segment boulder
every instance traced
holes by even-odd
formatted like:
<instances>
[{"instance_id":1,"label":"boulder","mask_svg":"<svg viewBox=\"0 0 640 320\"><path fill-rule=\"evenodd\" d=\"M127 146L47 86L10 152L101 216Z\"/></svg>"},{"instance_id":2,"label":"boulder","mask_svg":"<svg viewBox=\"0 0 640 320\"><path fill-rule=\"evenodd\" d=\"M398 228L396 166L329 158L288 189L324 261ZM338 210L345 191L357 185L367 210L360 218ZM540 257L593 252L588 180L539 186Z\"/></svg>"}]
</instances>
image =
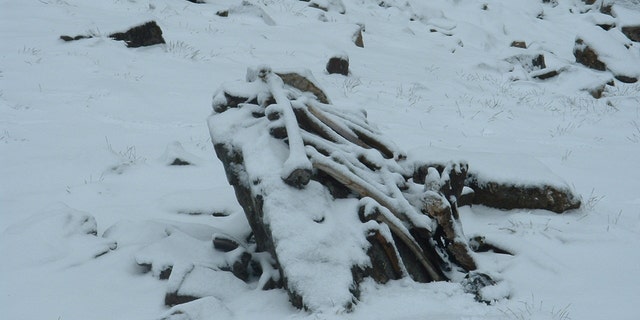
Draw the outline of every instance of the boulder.
<instances>
[{"instance_id":1,"label":"boulder","mask_svg":"<svg viewBox=\"0 0 640 320\"><path fill-rule=\"evenodd\" d=\"M532 73L532 77L536 79L544 80L555 77L555 76L559 75L560 72L557 70L552 70L546 69L548 70L541 70L538 72Z\"/></svg>"},{"instance_id":2,"label":"boulder","mask_svg":"<svg viewBox=\"0 0 640 320\"><path fill-rule=\"evenodd\" d=\"M585 43L583 39L577 38L575 42L573 53L576 59L576 62L580 63L592 69L601 71L605 71L607 68L606 64L600 60L598 55L595 50Z\"/></svg>"},{"instance_id":3,"label":"boulder","mask_svg":"<svg viewBox=\"0 0 640 320\"><path fill-rule=\"evenodd\" d=\"M132 28L125 32L121 32L110 34L109 37L115 40L122 41L126 41L127 47L132 48L144 46L149 46L157 44L164 44L165 40L162 36L162 31L155 21L150 21L146 23Z\"/></svg>"},{"instance_id":4,"label":"boulder","mask_svg":"<svg viewBox=\"0 0 640 320\"><path fill-rule=\"evenodd\" d=\"M326 69L329 74L341 74L345 76L349 75L349 59L346 55L344 56L335 56L330 58L326 65Z\"/></svg>"},{"instance_id":5,"label":"boulder","mask_svg":"<svg viewBox=\"0 0 640 320\"><path fill-rule=\"evenodd\" d=\"M131 28L125 32L119 32L110 34L108 37L117 41L125 41L128 48L134 48L144 46L149 46L157 44L164 44L165 40L162 36L162 31L155 21L151 21ZM93 38L93 35L79 35L75 36L61 35L60 39L66 42Z\"/></svg>"},{"instance_id":6,"label":"boulder","mask_svg":"<svg viewBox=\"0 0 640 320\"><path fill-rule=\"evenodd\" d=\"M635 25L637 26L625 26L621 28L622 33L626 36L631 40L636 42L640 42L640 25Z\"/></svg>"}]
</instances>

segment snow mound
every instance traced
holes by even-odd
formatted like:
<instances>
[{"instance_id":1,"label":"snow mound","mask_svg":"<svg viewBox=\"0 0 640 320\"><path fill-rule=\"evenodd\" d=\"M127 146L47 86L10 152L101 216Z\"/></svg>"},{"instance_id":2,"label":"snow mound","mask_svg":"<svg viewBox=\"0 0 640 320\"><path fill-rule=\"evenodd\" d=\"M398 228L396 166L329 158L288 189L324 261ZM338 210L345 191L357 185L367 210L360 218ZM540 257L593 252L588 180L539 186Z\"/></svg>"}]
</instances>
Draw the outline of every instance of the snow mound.
<instances>
[{"instance_id":1,"label":"snow mound","mask_svg":"<svg viewBox=\"0 0 640 320\"><path fill-rule=\"evenodd\" d=\"M235 318L233 313L220 299L213 297L206 297L200 299L175 306L166 312L160 319L163 320L222 320L233 319Z\"/></svg>"},{"instance_id":2,"label":"snow mound","mask_svg":"<svg viewBox=\"0 0 640 320\"><path fill-rule=\"evenodd\" d=\"M41 212L8 227L0 236L0 251L15 257L6 263L15 266L26 266L41 264L53 264L63 267L79 264L93 259L109 252L117 247L117 242L97 237L97 224L95 218L90 214L71 208L60 202Z\"/></svg>"},{"instance_id":3,"label":"snow mound","mask_svg":"<svg viewBox=\"0 0 640 320\"><path fill-rule=\"evenodd\" d=\"M159 160L166 165L178 166L191 165L198 165L204 161L197 156L185 150L181 143L177 141L168 144L165 151Z\"/></svg>"},{"instance_id":4,"label":"snow mound","mask_svg":"<svg viewBox=\"0 0 640 320\"><path fill-rule=\"evenodd\" d=\"M192 265L183 265L179 267L175 267L171 275L168 280L167 291L167 296L165 300L165 304L170 305L188 300L193 300L205 297L214 297L222 301L233 299L249 290L249 286L230 272L221 271L201 266L196 266Z\"/></svg>"},{"instance_id":5,"label":"snow mound","mask_svg":"<svg viewBox=\"0 0 640 320\"><path fill-rule=\"evenodd\" d=\"M196 238L178 229L168 231L168 236L141 249L135 255L135 261L140 265L149 266L152 273L155 277L162 278L168 277L167 273L171 273L171 269L176 265L194 264L214 268L219 268L225 266L227 262L224 256L213 250L211 239L205 240ZM213 229L209 236L213 236Z\"/></svg>"}]
</instances>

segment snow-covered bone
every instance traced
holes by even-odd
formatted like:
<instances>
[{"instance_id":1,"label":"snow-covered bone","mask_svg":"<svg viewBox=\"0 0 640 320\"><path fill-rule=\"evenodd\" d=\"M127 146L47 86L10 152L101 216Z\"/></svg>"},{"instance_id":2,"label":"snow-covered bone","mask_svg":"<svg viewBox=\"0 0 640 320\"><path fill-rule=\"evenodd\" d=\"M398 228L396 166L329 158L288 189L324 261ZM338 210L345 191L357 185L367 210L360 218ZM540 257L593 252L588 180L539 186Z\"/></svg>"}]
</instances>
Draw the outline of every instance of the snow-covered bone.
<instances>
[{"instance_id":1,"label":"snow-covered bone","mask_svg":"<svg viewBox=\"0 0 640 320\"><path fill-rule=\"evenodd\" d=\"M329 309L349 310L359 295L359 282L366 276L382 281L408 276L418 281L461 279L466 272L477 268L458 222L456 202L462 191L467 169L466 164L453 165L445 172L439 173L436 193L447 211L432 215L431 202L420 201L425 188L409 181L413 170L404 153L369 125L363 113L354 113L315 101L295 87L286 84L267 65L248 71L246 85L233 83L234 91L242 93L238 98L229 99L227 84L214 97L214 113L209 119L212 142L253 230L258 251L266 251L273 256L281 280L295 306L317 311ZM328 185L338 185L348 190L341 199L334 199ZM300 177L289 178L298 170L309 174L306 183L302 185ZM252 97L273 97L274 103L266 105ZM438 241L434 232L446 229L444 240ZM274 128L283 128L286 134L273 134ZM445 228L438 224L447 222Z\"/></svg>"},{"instance_id":2,"label":"snow-covered bone","mask_svg":"<svg viewBox=\"0 0 640 320\"><path fill-rule=\"evenodd\" d=\"M458 209L459 202L470 203L476 186L482 192L482 186L494 181L475 172L468 178L469 166L465 161L428 164L411 160L391 142L387 140L367 122L366 115L317 102L313 97L286 83L266 65L247 73L247 84L233 83L234 91L243 93L239 98L228 99L226 85L214 97L214 113L209 119L210 132L217 156L223 162L227 176L254 232L257 251L273 257L274 262L263 266L260 282L279 281L287 289L291 301L295 306L315 311L330 310L350 310L359 295L359 283L366 276L381 282L406 277L423 282L445 280L462 280L480 267L463 232ZM527 201L544 209L548 203L535 198ZM304 179L293 176L295 169L304 169ZM549 196L555 200L565 194L572 198L569 191ZM275 278L271 273L271 266L278 268L279 275ZM496 283L490 279L482 284ZM497 202L505 198L496 195Z\"/></svg>"}]
</instances>

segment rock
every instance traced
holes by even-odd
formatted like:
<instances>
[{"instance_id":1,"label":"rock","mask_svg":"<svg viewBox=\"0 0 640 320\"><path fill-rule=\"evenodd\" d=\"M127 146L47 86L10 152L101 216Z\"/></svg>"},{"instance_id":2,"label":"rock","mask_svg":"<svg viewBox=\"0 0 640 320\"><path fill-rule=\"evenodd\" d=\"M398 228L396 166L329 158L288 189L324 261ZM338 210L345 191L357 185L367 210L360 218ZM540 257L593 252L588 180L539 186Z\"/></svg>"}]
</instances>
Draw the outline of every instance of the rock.
<instances>
[{"instance_id":1,"label":"rock","mask_svg":"<svg viewBox=\"0 0 640 320\"><path fill-rule=\"evenodd\" d=\"M605 71L607 68L605 63L599 60L598 54L588 45L584 41L583 39L578 38L575 42L573 53L576 59L576 62L580 63L592 69L601 71Z\"/></svg>"},{"instance_id":2,"label":"rock","mask_svg":"<svg viewBox=\"0 0 640 320\"><path fill-rule=\"evenodd\" d=\"M614 75L615 79L616 79L624 83L635 83L639 80L635 77L628 76L622 75Z\"/></svg>"},{"instance_id":3,"label":"rock","mask_svg":"<svg viewBox=\"0 0 640 320\"><path fill-rule=\"evenodd\" d=\"M469 159L471 165L463 186L473 189L472 204L478 204L495 208L509 210L518 208L527 209L541 209L561 213L567 210L578 208L581 203L581 198L573 193L569 185L548 169L545 165L530 157L522 155L490 155L482 153L464 153L464 157ZM426 162L416 161L414 165L412 178L415 183L422 184L426 183L426 176L431 166L441 172L446 166L446 162L440 162L434 161ZM440 158L441 161L447 157L451 157L449 151L441 155L433 151L428 155L435 159ZM499 174L494 173L496 167L502 170ZM412 154L413 157L426 155Z\"/></svg>"},{"instance_id":4,"label":"rock","mask_svg":"<svg viewBox=\"0 0 640 320\"><path fill-rule=\"evenodd\" d=\"M598 26L604 30L607 31L615 27L615 24L603 23L601 24L597 24L597 26Z\"/></svg>"},{"instance_id":5,"label":"rock","mask_svg":"<svg viewBox=\"0 0 640 320\"><path fill-rule=\"evenodd\" d=\"M213 246L216 250L224 252L228 252L232 251L236 249L240 246L239 242L226 235L214 234L212 242L213 242Z\"/></svg>"},{"instance_id":6,"label":"rock","mask_svg":"<svg viewBox=\"0 0 640 320\"><path fill-rule=\"evenodd\" d=\"M559 71L557 70L540 70L542 71L532 75L532 77L536 79L545 80L556 76L559 75Z\"/></svg>"},{"instance_id":7,"label":"rock","mask_svg":"<svg viewBox=\"0 0 640 320\"><path fill-rule=\"evenodd\" d=\"M607 14L605 15L613 16L612 9L612 4L610 3L605 3L603 2L599 10L602 14Z\"/></svg>"},{"instance_id":8,"label":"rock","mask_svg":"<svg viewBox=\"0 0 640 320\"><path fill-rule=\"evenodd\" d=\"M580 207L581 203L580 199L574 196L570 190L560 189L554 186L548 185L541 185L537 186L529 185L504 184L495 182L487 182L479 183L471 176L465 183L475 191L475 195L473 201L474 204L480 204L491 207L509 210L518 208L535 209L544 209L557 213L561 213L571 209L575 209Z\"/></svg>"},{"instance_id":9,"label":"rock","mask_svg":"<svg viewBox=\"0 0 640 320\"><path fill-rule=\"evenodd\" d=\"M522 41L514 41L511 43L511 47L514 47L526 49L527 47L526 42Z\"/></svg>"},{"instance_id":10,"label":"rock","mask_svg":"<svg viewBox=\"0 0 640 320\"><path fill-rule=\"evenodd\" d=\"M345 76L349 75L349 58L346 56L335 56L331 58L330 58L326 66L326 69L329 74L341 74Z\"/></svg>"},{"instance_id":11,"label":"rock","mask_svg":"<svg viewBox=\"0 0 640 320\"><path fill-rule=\"evenodd\" d=\"M640 42L640 25L635 25L637 26L625 26L621 28L622 33L628 38L633 41L638 42Z\"/></svg>"},{"instance_id":12,"label":"rock","mask_svg":"<svg viewBox=\"0 0 640 320\"><path fill-rule=\"evenodd\" d=\"M61 38L60 39L68 42L70 41L74 41L83 39L87 39L92 38L92 36L84 35L78 35L74 37L63 35L59 37Z\"/></svg>"},{"instance_id":13,"label":"rock","mask_svg":"<svg viewBox=\"0 0 640 320\"><path fill-rule=\"evenodd\" d=\"M118 41L125 41L128 48L134 48L144 46L149 46L157 44L164 44L165 40L162 36L162 31L155 21L151 21L132 28L124 32L110 34L109 37Z\"/></svg>"},{"instance_id":14,"label":"rock","mask_svg":"<svg viewBox=\"0 0 640 320\"><path fill-rule=\"evenodd\" d=\"M356 32L353 37L354 44L358 47L363 48L364 48L363 35L362 35L364 27L362 25Z\"/></svg>"}]
</instances>

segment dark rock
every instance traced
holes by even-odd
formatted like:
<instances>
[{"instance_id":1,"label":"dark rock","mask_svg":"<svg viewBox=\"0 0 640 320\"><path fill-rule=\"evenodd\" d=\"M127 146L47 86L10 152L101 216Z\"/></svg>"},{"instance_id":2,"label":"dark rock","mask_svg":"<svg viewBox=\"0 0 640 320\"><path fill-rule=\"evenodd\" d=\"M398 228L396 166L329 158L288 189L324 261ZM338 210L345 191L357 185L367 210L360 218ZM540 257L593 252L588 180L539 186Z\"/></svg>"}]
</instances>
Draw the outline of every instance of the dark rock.
<instances>
[{"instance_id":1,"label":"dark rock","mask_svg":"<svg viewBox=\"0 0 640 320\"><path fill-rule=\"evenodd\" d=\"M277 139L283 139L287 138L287 133L286 128L285 126L281 126L277 125L275 126L271 126L269 129L269 134L273 137Z\"/></svg>"},{"instance_id":2,"label":"dark rock","mask_svg":"<svg viewBox=\"0 0 640 320\"><path fill-rule=\"evenodd\" d=\"M234 250L238 248L240 245L238 242L231 238L223 235L216 234L213 238L212 243L213 241L213 246L216 250L224 252L229 252Z\"/></svg>"},{"instance_id":3,"label":"dark rock","mask_svg":"<svg viewBox=\"0 0 640 320\"><path fill-rule=\"evenodd\" d=\"M514 47L526 49L527 47L526 42L522 41L514 41L511 43L511 47Z\"/></svg>"},{"instance_id":4,"label":"dark rock","mask_svg":"<svg viewBox=\"0 0 640 320\"><path fill-rule=\"evenodd\" d=\"M176 292L170 292L165 295L165 299L164 304L169 307L193 301L198 299L201 297L197 297L188 295L181 295Z\"/></svg>"},{"instance_id":5,"label":"dark rock","mask_svg":"<svg viewBox=\"0 0 640 320\"><path fill-rule=\"evenodd\" d=\"M60 39L68 42L70 41L74 41L83 39L87 39L92 38L92 36L84 35L78 35L74 37L63 35L59 37L61 38Z\"/></svg>"},{"instance_id":6,"label":"dark rock","mask_svg":"<svg viewBox=\"0 0 640 320\"><path fill-rule=\"evenodd\" d=\"M341 74L345 76L349 75L349 61L348 57L337 56L335 57L330 58L326 66L326 69L329 74Z\"/></svg>"},{"instance_id":7,"label":"dark rock","mask_svg":"<svg viewBox=\"0 0 640 320\"><path fill-rule=\"evenodd\" d=\"M188 0L186 1L198 4L203 4L207 2L203 0Z\"/></svg>"},{"instance_id":8,"label":"dark rock","mask_svg":"<svg viewBox=\"0 0 640 320\"><path fill-rule=\"evenodd\" d=\"M173 162L169 165L176 166L182 166L191 165L191 163L187 161L183 160L179 158L175 158Z\"/></svg>"},{"instance_id":9,"label":"dark rock","mask_svg":"<svg viewBox=\"0 0 640 320\"><path fill-rule=\"evenodd\" d=\"M469 171L467 177L464 182L464 186L472 189L473 193L472 204L478 204L506 210L521 208L526 209L540 209L549 210L557 213L561 213L567 210L579 208L581 204L580 198L574 195L568 188L564 188L541 184L542 185L517 185L492 181L478 181L477 176L473 171ZM443 172L447 165L440 163L427 162L419 164L415 167L412 178L415 183L421 184L425 184L428 168L433 167L439 172ZM463 195L469 192L462 192Z\"/></svg>"},{"instance_id":10,"label":"dark rock","mask_svg":"<svg viewBox=\"0 0 640 320\"><path fill-rule=\"evenodd\" d=\"M253 272L249 267L252 260L251 254L245 251L240 256L237 260L232 263L231 268L231 273L239 279L244 281L248 281Z\"/></svg>"},{"instance_id":11,"label":"dark rock","mask_svg":"<svg viewBox=\"0 0 640 320\"><path fill-rule=\"evenodd\" d=\"M581 203L580 199L576 197L568 190L560 189L550 185L532 186L507 184L503 184L495 182L488 182L478 183L471 174L465 183L475 191L473 203L501 209L509 210L518 208L531 209L543 209L559 213L572 209L576 209L580 207Z\"/></svg>"},{"instance_id":12,"label":"dark rock","mask_svg":"<svg viewBox=\"0 0 640 320\"><path fill-rule=\"evenodd\" d=\"M109 37L118 41L126 41L127 47L132 48L144 46L149 46L157 44L164 44L165 40L162 36L162 31L154 20L132 28L124 32L110 34Z\"/></svg>"},{"instance_id":13,"label":"dark rock","mask_svg":"<svg viewBox=\"0 0 640 320\"><path fill-rule=\"evenodd\" d=\"M628 76L622 75L614 75L615 79L616 79L624 83L635 83L639 80L635 77Z\"/></svg>"},{"instance_id":14,"label":"dark rock","mask_svg":"<svg viewBox=\"0 0 640 320\"><path fill-rule=\"evenodd\" d=\"M625 26L621 28L622 33L628 38L633 41L638 42L640 42L640 25L636 25L638 26Z\"/></svg>"},{"instance_id":15,"label":"dark rock","mask_svg":"<svg viewBox=\"0 0 640 320\"><path fill-rule=\"evenodd\" d=\"M578 38L575 42L573 53L576 59L576 62L580 63L592 69L602 71L606 71L606 64L598 59L599 58L596 52L589 46L585 43L583 39Z\"/></svg>"},{"instance_id":16,"label":"dark rock","mask_svg":"<svg viewBox=\"0 0 640 320\"><path fill-rule=\"evenodd\" d=\"M170 279L169 278L170 276L172 271L172 267L170 266L161 271L159 275L159 279L164 280Z\"/></svg>"},{"instance_id":17,"label":"dark rock","mask_svg":"<svg viewBox=\"0 0 640 320\"><path fill-rule=\"evenodd\" d=\"M284 182L289 185L299 189L303 189L307 185L311 179L312 175L312 171L309 169L295 169L290 175L283 179Z\"/></svg>"},{"instance_id":18,"label":"dark rock","mask_svg":"<svg viewBox=\"0 0 640 320\"><path fill-rule=\"evenodd\" d=\"M603 14L610 15L608 16L613 16L612 9L612 4L607 4L603 3L601 6L599 11Z\"/></svg>"},{"instance_id":19,"label":"dark rock","mask_svg":"<svg viewBox=\"0 0 640 320\"><path fill-rule=\"evenodd\" d=\"M221 17L228 17L229 15L229 10L221 10L217 12L216 11L216 15L220 16Z\"/></svg>"},{"instance_id":20,"label":"dark rock","mask_svg":"<svg viewBox=\"0 0 640 320\"><path fill-rule=\"evenodd\" d=\"M549 70L551 71L541 73L539 74L533 75L533 79L534 78L542 80L545 80L556 76L559 75L559 71L555 70Z\"/></svg>"},{"instance_id":21,"label":"dark rock","mask_svg":"<svg viewBox=\"0 0 640 320\"><path fill-rule=\"evenodd\" d=\"M597 26L601 27L603 30L607 31L615 27L615 24L598 24Z\"/></svg>"}]
</instances>

